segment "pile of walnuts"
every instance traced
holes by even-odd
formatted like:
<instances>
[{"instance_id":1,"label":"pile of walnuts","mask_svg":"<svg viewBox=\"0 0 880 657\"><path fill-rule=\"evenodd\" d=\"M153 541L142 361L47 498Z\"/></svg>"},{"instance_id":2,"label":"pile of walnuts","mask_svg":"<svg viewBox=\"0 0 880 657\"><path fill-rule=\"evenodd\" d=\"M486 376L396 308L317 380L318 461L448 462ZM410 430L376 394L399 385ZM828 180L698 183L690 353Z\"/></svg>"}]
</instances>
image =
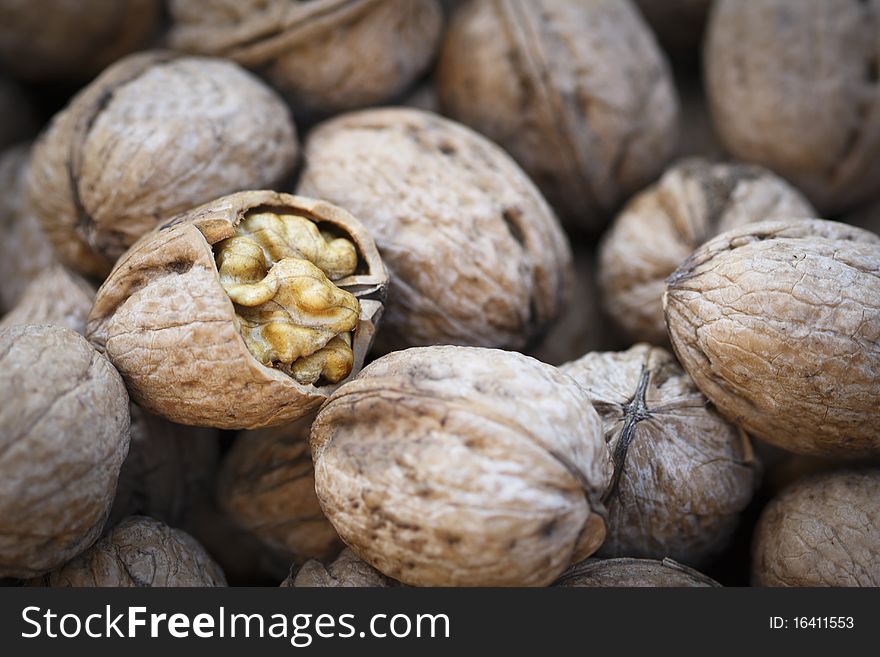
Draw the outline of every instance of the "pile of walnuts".
<instances>
[{"instance_id":1,"label":"pile of walnuts","mask_svg":"<svg viewBox=\"0 0 880 657\"><path fill-rule=\"evenodd\" d=\"M0 584L33 586L757 586L880 586L880 39L880 2L576 0L249 0L244 2L172 0L0 2L0 228Z\"/></svg>"}]
</instances>

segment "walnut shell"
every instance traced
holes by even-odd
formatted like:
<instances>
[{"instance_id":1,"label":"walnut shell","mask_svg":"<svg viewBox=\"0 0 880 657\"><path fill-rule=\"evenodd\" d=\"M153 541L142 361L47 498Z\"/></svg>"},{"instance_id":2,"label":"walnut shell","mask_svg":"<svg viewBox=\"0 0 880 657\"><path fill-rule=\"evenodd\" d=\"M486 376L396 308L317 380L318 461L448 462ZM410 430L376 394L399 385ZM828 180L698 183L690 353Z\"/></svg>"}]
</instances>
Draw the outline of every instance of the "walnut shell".
<instances>
[{"instance_id":1,"label":"walnut shell","mask_svg":"<svg viewBox=\"0 0 880 657\"><path fill-rule=\"evenodd\" d=\"M678 105L669 67L635 6L628 0L486 0L466 3L451 17L437 73L437 87L441 105L447 114L485 134L508 150L530 175L564 219L574 226L597 230L620 201L656 176L673 152L676 141Z\"/></svg>"},{"instance_id":2,"label":"walnut shell","mask_svg":"<svg viewBox=\"0 0 880 657\"><path fill-rule=\"evenodd\" d=\"M563 587L719 587L720 585L712 579L669 558L658 561L646 559L618 558L614 559L589 559L573 565L563 573L553 585Z\"/></svg>"},{"instance_id":3,"label":"walnut shell","mask_svg":"<svg viewBox=\"0 0 880 657\"><path fill-rule=\"evenodd\" d=\"M147 517L133 516L123 521L87 551L60 568L29 584L33 586L64 587L210 587L227 586L223 572L198 542L188 534Z\"/></svg>"},{"instance_id":4,"label":"walnut shell","mask_svg":"<svg viewBox=\"0 0 880 657\"><path fill-rule=\"evenodd\" d=\"M603 498L608 510L608 533L598 555L608 557L672 558L689 564L702 565L726 546L757 485L755 463L748 437L717 414L670 353L641 343L624 352L592 353L559 368L583 387L603 422L605 439L613 468L613 479Z\"/></svg>"},{"instance_id":5,"label":"walnut shell","mask_svg":"<svg viewBox=\"0 0 880 657\"><path fill-rule=\"evenodd\" d=\"M604 304L609 314L633 339L659 344L666 343L667 335L662 303L665 280L697 247L712 237L733 227L772 218L789 219L815 216L815 211L802 195L784 181L763 168L749 165L713 163L700 159L686 159L671 167L659 181L634 197L616 218L600 249L600 282Z\"/></svg>"},{"instance_id":6,"label":"walnut shell","mask_svg":"<svg viewBox=\"0 0 880 657\"><path fill-rule=\"evenodd\" d=\"M361 219L373 235L392 278L388 308L378 340L382 351L440 343L521 349L556 317L570 292L571 258L567 240L549 207L529 179L501 149L465 127L429 113L413 109L397 108L355 112L326 122L311 132L305 146L306 164L297 192L325 199L345 207Z\"/></svg>"},{"instance_id":7,"label":"walnut shell","mask_svg":"<svg viewBox=\"0 0 880 657\"><path fill-rule=\"evenodd\" d=\"M62 327L29 325L0 330L0 464L0 577L31 577L60 566L91 545L99 535L112 505L119 470L129 448L129 401L120 375L80 335Z\"/></svg>"},{"instance_id":8,"label":"walnut shell","mask_svg":"<svg viewBox=\"0 0 880 657\"><path fill-rule=\"evenodd\" d=\"M309 432L313 415L289 425L239 433L231 449L224 458L216 486L216 495L219 505L237 524L250 532L267 547L294 560L312 557L328 559L338 554L342 546L334 529L322 512L315 491L314 472L309 445Z\"/></svg>"},{"instance_id":9,"label":"walnut shell","mask_svg":"<svg viewBox=\"0 0 880 657\"><path fill-rule=\"evenodd\" d=\"M159 27L163 0L11 0L3 0L0 4L0 67L20 77L42 80L81 80L93 75L120 57L144 46Z\"/></svg>"},{"instance_id":10,"label":"walnut shell","mask_svg":"<svg viewBox=\"0 0 880 657\"><path fill-rule=\"evenodd\" d=\"M857 456L880 451L880 414L876 413L880 379L880 236L845 224L812 219L792 222L772 221L750 224L725 232L699 248L669 277L663 301L671 342L685 370L723 415L759 438L790 451L830 456Z\"/></svg>"},{"instance_id":11,"label":"walnut shell","mask_svg":"<svg viewBox=\"0 0 880 657\"><path fill-rule=\"evenodd\" d=\"M713 4L705 45L705 75L715 124L723 143L734 156L769 167L798 186L823 213L837 212L876 194L880 183L880 126L875 115L880 96L877 62L880 52L877 23L880 1L853 2L846 0L769 0L761 2L722 0Z\"/></svg>"},{"instance_id":12,"label":"walnut shell","mask_svg":"<svg viewBox=\"0 0 880 657\"><path fill-rule=\"evenodd\" d=\"M765 508L756 528L753 547L752 583L758 586L783 586L806 587L829 586L880 586L880 469L859 471L843 471L815 476L796 483L788 488Z\"/></svg>"},{"instance_id":13,"label":"walnut shell","mask_svg":"<svg viewBox=\"0 0 880 657\"><path fill-rule=\"evenodd\" d=\"M0 114L3 118L0 128L0 149L6 148L11 145L29 138L36 130L36 120L30 103L19 87L10 80L0 76Z\"/></svg>"},{"instance_id":14,"label":"walnut shell","mask_svg":"<svg viewBox=\"0 0 880 657\"><path fill-rule=\"evenodd\" d=\"M26 324L41 325L48 324L65 327L82 335L85 333L86 321L95 299L96 289L87 281L58 263L46 269L33 280L25 290L19 303L8 313L0 319L0 329Z\"/></svg>"},{"instance_id":15,"label":"walnut shell","mask_svg":"<svg viewBox=\"0 0 880 657\"><path fill-rule=\"evenodd\" d=\"M281 99L258 79L230 62L205 58L181 57L163 51L135 54L112 65L82 91L55 118L34 149L28 183L33 208L63 262L82 272L102 277L137 238L173 216L225 194L245 189L273 187L287 176L295 162L298 149L293 121Z\"/></svg>"},{"instance_id":16,"label":"walnut shell","mask_svg":"<svg viewBox=\"0 0 880 657\"><path fill-rule=\"evenodd\" d=\"M381 313L387 277L372 238L351 214L326 202L268 191L234 193L175 218L139 241L120 260L99 291L87 328L88 337L119 369L134 400L146 409L176 423L223 428L255 428L293 421L318 407L337 385L303 385L281 370L264 366L250 353L238 329L235 307L220 282L212 245L234 235L234 228L250 209L266 208L299 214L323 226L332 227L349 237L356 246L360 262L358 272L335 283L360 300L360 314L354 338L354 375L362 364Z\"/></svg>"},{"instance_id":17,"label":"walnut shell","mask_svg":"<svg viewBox=\"0 0 880 657\"><path fill-rule=\"evenodd\" d=\"M431 62L438 45L443 22L437 0L313 0L309 2L293 2L286 0L171 0L171 11L175 21L170 40L178 49L228 58L259 72L288 97L299 115L330 114L383 102L403 91Z\"/></svg>"},{"instance_id":18,"label":"walnut shell","mask_svg":"<svg viewBox=\"0 0 880 657\"><path fill-rule=\"evenodd\" d=\"M309 588L314 587L329 588L368 587L389 587L398 586L397 582L388 578L368 564L361 560L349 549L344 549L332 563L326 565L317 560L311 560L305 563L295 574L291 573L280 586L285 587Z\"/></svg>"},{"instance_id":19,"label":"walnut shell","mask_svg":"<svg viewBox=\"0 0 880 657\"><path fill-rule=\"evenodd\" d=\"M599 498L607 483L606 458L599 419L581 387L555 368L514 352L468 347L438 346L397 351L370 364L355 380L338 389L320 411L312 427L311 439L317 492L322 508L343 540L356 555L386 575L408 584L462 586L547 585L573 561L585 558L598 548L605 536L605 510Z\"/></svg>"}]
</instances>

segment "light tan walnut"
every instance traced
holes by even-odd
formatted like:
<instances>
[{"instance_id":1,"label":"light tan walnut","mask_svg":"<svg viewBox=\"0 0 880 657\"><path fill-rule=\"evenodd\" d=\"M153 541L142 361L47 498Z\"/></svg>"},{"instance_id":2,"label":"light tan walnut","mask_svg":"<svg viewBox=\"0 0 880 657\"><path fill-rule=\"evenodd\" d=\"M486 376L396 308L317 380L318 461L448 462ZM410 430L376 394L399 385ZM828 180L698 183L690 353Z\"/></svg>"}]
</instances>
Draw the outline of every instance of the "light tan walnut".
<instances>
[{"instance_id":1,"label":"light tan walnut","mask_svg":"<svg viewBox=\"0 0 880 657\"><path fill-rule=\"evenodd\" d=\"M662 345L668 340L662 303L665 280L698 246L721 232L747 223L770 219L795 219L815 216L815 211L802 195L784 181L765 169L751 165L715 163L700 159L688 159L680 162L668 170L659 181L634 197L617 217L602 243L600 251L600 282L604 304L611 316L634 339Z\"/></svg>"},{"instance_id":2,"label":"light tan walnut","mask_svg":"<svg viewBox=\"0 0 880 657\"><path fill-rule=\"evenodd\" d=\"M752 584L759 586L815 587L820 586L850 587L861 586L880 587L880 469L835 471L798 482L787 488L764 509L755 532L753 547Z\"/></svg>"},{"instance_id":3,"label":"light tan walnut","mask_svg":"<svg viewBox=\"0 0 880 657\"><path fill-rule=\"evenodd\" d=\"M599 418L580 386L555 368L514 352L469 347L437 346L397 351L371 363L356 379L338 389L319 412L311 431L316 490L323 510L343 540L357 556L387 576L408 584L427 586L502 586L547 585L570 564L594 553L605 537L605 509L600 497L608 482L607 459Z\"/></svg>"},{"instance_id":4,"label":"light tan walnut","mask_svg":"<svg viewBox=\"0 0 880 657\"><path fill-rule=\"evenodd\" d=\"M664 305L670 339L680 362L706 396L725 417L767 442L791 451L825 456L856 457L880 451L880 414L876 413L880 378L880 236L845 224L813 220L760 222L729 230L700 247L668 279Z\"/></svg>"},{"instance_id":5,"label":"light tan walnut","mask_svg":"<svg viewBox=\"0 0 880 657\"><path fill-rule=\"evenodd\" d=\"M27 324L50 324L65 327L82 335L85 331L87 317L94 302L96 290L91 283L59 264L54 264L33 279L25 289L19 302L12 310L0 319L0 329Z\"/></svg>"},{"instance_id":6,"label":"light tan walnut","mask_svg":"<svg viewBox=\"0 0 880 657\"><path fill-rule=\"evenodd\" d=\"M26 325L0 330L0 455L0 577L30 577L57 568L90 546L99 536L112 504L121 465L129 448L129 400L121 378L105 358L98 354L80 335L62 327Z\"/></svg>"},{"instance_id":7,"label":"light tan walnut","mask_svg":"<svg viewBox=\"0 0 880 657\"><path fill-rule=\"evenodd\" d=\"M588 559L572 566L563 573L553 586L565 587L719 587L719 584L710 578L669 558L658 561L646 559L618 558L614 559Z\"/></svg>"},{"instance_id":8,"label":"light tan walnut","mask_svg":"<svg viewBox=\"0 0 880 657\"><path fill-rule=\"evenodd\" d=\"M181 424L222 428L255 428L295 421L320 405L340 381L360 369L382 312L387 276L371 236L351 214L326 202L267 191L239 193L216 200L168 222L138 242L122 257L99 292L86 329L90 340L111 359L124 378L134 401L149 411ZM302 221L314 225L303 232L285 232L290 222L302 228ZM340 269L337 251L345 251L347 264ZM255 232L254 218L269 225ZM356 254L354 270L350 267L352 248ZM271 253L284 256L276 263Z\"/></svg>"},{"instance_id":9,"label":"light tan walnut","mask_svg":"<svg viewBox=\"0 0 880 657\"><path fill-rule=\"evenodd\" d=\"M349 549L344 549L334 561L328 564L324 564L317 560L311 560L307 562L297 571L282 582L281 587L311 588L386 587L398 586L397 582L385 576L374 568L360 559Z\"/></svg>"}]
</instances>

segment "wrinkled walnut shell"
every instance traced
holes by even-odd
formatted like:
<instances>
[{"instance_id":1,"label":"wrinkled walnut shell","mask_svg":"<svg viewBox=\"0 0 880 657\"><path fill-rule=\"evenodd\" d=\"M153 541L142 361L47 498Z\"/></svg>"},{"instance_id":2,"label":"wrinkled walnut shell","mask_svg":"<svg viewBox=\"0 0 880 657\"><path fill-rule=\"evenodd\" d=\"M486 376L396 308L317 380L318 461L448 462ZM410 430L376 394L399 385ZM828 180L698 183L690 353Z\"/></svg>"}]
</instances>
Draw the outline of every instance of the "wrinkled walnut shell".
<instances>
[{"instance_id":1,"label":"wrinkled walnut shell","mask_svg":"<svg viewBox=\"0 0 880 657\"><path fill-rule=\"evenodd\" d=\"M328 121L311 132L305 146L306 164L297 193L326 199L351 211L365 224L375 238L391 277L388 308L378 340L380 351L435 344L453 344L521 349L557 316L568 297L571 281L571 257L567 240L549 206L518 166L499 148L471 130L430 113L406 108L359 111Z\"/></svg>"},{"instance_id":2,"label":"wrinkled walnut shell","mask_svg":"<svg viewBox=\"0 0 880 657\"><path fill-rule=\"evenodd\" d=\"M205 58L183 57L164 51L135 54L117 62L79 93L64 110L57 114L34 148L28 185L33 208L63 263L83 273L104 277L120 255L144 233L174 216L223 195L245 189L269 189L284 179L295 163L298 148L293 121L281 99L257 78L230 62Z\"/></svg>"},{"instance_id":3,"label":"wrinkled walnut shell","mask_svg":"<svg viewBox=\"0 0 880 657\"><path fill-rule=\"evenodd\" d=\"M451 16L437 74L438 93L444 112L490 137L511 153L537 184L564 219L576 226L597 231L618 202L655 177L673 152L676 142L678 106L669 68L649 29L630 0L483 0L466 3Z\"/></svg>"},{"instance_id":4,"label":"wrinkled walnut shell","mask_svg":"<svg viewBox=\"0 0 880 657\"><path fill-rule=\"evenodd\" d=\"M349 549L344 549L334 561L326 565L317 560L311 560L305 563L295 574L291 573L280 586L289 588L293 587L302 588L318 587L323 588L372 587L391 587L399 585L395 581L385 576L368 564L361 560Z\"/></svg>"},{"instance_id":5,"label":"wrinkled walnut shell","mask_svg":"<svg viewBox=\"0 0 880 657\"><path fill-rule=\"evenodd\" d=\"M880 469L858 471L842 471L815 476L793 484L765 508L755 531L753 549L752 584L758 586L814 587L819 586L880 586Z\"/></svg>"},{"instance_id":6,"label":"wrinkled walnut shell","mask_svg":"<svg viewBox=\"0 0 880 657\"><path fill-rule=\"evenodd\" d=\"M65 327L82 335L85 333L86 321L95 299L96 290L88 281L59 264L55 264L33 279L25 290L19 303L8 313L0 319L0 329L26 324L41 325L48 324Z\"/></svg>"},{"instance_id":7,"label":"wrinkled walnut shell","mask_svg":"<svg viewBox=\"0 0 880 657\"><path fill-rule=\"evenodd\" d=\"M812 219L791 222L771 221L747 225L721 234L698 249L669 277L663 303L671 342L683 367L722 414L757 437L790 451L831 456L857 456L880 451L880 413L876 412L880 392L880 236L845 224Z\"/></svg>"},{"instance_id":8,"label":"wrinkled walnut shell","mask_svg":"<svg viewBox=\"0 0 880 657\"><path fill-rule=\"evenodd\" d=\"M625 352L591 353L559 368L583 387L602 420L614 474L603 500L608 509L608 533L598 555L609 557L671 558L693 565L703 564L726 546L744 509L749 503L756 485L756 466L748 436L719 416L669 352L640 343Z\"/></svg>"},{"instance_id":9,"label":"wrinkled walnut shell","mask_svg":"<svg viewBox=\"0 0 880 657\"><path fill-rule=\"evenodd\" d=\"M573 565L563 573L553 586L565 587L719 587L719 584L710 578L669 558L658 561L646 559L619 558L615 559L589 559Z\"/></svg>"},{"instance_id":10,"label":"wrinkled walnut shell","mask_svg":"<svg viewBox=\"0 0 880 657\"><path fill-rule=\"evenodd\" d=\"M317 494L324 511L341 537L356 555L386 575L405 583L426 586L461 586L548 585L573 561L590 556L605 537L605 510L599 498L607 483L606 458L599 418L579 385L553 367L514 352L467 347L437 346L394 352L370 364L355 380L338 389L320 411L312 427L311 437Z\"/></svg>"},{"instance_id":11,"label":"wrinkled walnut shell","mask_svg":"<svg viewBox=\"0 0 880 657\"><path fill-rule=\"evenodd\" d=\"M617 217L603 240L600 252L600 282L605 305L609 313L633 339L659 344L666 343L667 337L662 302L665 280L698 246L721 232L748 223L776 218L789 219L815 216L815 211L799 192L769 171L752 165L713 163L699 159L687 159L669 169L658 182L634 197Z\"/></svg>"},{"instance_id":12,"label":"wrinkled walnut shell","mask_svg":"<svg viewBox=\"0 0 880 657\"><path fill-rule=\"evenodd\" d=\"M122 380L114 368L79 335L59 326L26 326L12 327L0 332L0 452L0 577L31 577L60 566L91 545L99 535L112 505L119 471L129 446L129 400Z\"/></svg>"},{"instance_id":13,"label":"wrinkled walnut shell","mask_svg":"<svg viewBox=\"0 0 880 657\"><path fill-rule=\"evenodd\" d=\"M236 326L235 308L220 282L212 246L234 234L234 228L249 209L262 208L291 212L336 229L354 241L361 262L357 273L334 283L355 295L360 300L360 316L353 340L354 376L362 364L382 310L387 277L371 236L351 214L326 202L268 191L254 191L230 195L183 214L142 239L121 258L100 289L88 323L87 336L119 369L134 400L144 408L177 423L222 428L255 428L294 421L320 405L337 385L303 385L281 371L262 365L248 350Z\"/></svg>"},{"instance_id":14,"label":"wrinkled walnut shell","mask_svg":"<svg viewBox=\"0 0 880 657\"><path fill-rule=\"evenodd\" d=\"M174 20L171 41L179 49L231 59L262 74L288 97L299 115L329 114L383 102L403 91L429 64L437 48L442 27L442 14L436 0L313 0L309 2L292 2L288 0L172 0L171 9Z\"/></svg>"}]
</instances>

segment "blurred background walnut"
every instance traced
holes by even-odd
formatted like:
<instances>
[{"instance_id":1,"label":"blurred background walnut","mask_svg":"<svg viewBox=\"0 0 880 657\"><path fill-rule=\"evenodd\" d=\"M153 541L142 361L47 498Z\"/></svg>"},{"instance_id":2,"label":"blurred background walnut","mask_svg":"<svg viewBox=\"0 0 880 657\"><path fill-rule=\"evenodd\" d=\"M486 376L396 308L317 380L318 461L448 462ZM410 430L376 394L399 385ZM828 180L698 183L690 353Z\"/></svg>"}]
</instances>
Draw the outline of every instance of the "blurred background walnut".
<instances>
[{"instance_id":1,"label":"blurred background walnut","mask_svg":"<svg viewBox=\"0 0 880 657\"><path fill-rule=\"evenodd\" d=\"M332 563L325 564L317 560L310 560L295 572L293 572L282 582L281 587L294 587L298 588L315 587L340 588L351 587L389 587L399 585L395 581L385 576L368 564L358 558L351 550L346 547Z\"/></svg>"},{"instance_id":2,"label":"blurred background walnut","mask_svg":"<svg viewBox=\"0 0 880 657\"><path fill-rule=\"evenodd\" d=\"M29 283L17 305L0 320L0 329L15 326L29 324L40 325L47 324L63 326L84 336L87 318L95 298L96 288L85 279L59 264L55 264L45 270Z\"/></svg>"},{"instance_id":3,"label":"blurred background walnut","mask_svg":"<svg viewBox=\"0 0 880 657\"><path fill-rule=\"evenodd\" d=\"M648 559L616 558L614 559L589 559L573 565L563 573L553 585L564 587L716 587L721 586L710 578L669 558L665 558L661 561Z\"/></svg>"}]
</instances>

